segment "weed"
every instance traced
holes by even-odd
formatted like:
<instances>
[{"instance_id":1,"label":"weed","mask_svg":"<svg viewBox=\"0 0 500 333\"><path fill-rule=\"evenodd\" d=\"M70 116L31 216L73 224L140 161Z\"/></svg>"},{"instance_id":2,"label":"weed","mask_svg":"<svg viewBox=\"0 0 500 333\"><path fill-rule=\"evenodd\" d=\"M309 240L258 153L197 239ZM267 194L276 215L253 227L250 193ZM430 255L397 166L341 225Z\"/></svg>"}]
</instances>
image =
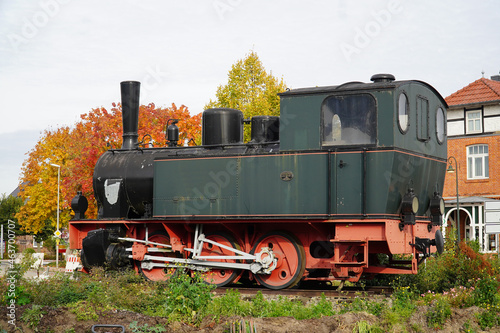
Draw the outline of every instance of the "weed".
<instances>
[{"instance_id":1,"label":"weed","mask_svg":"<svg viewBox=\"0 0 500 333\"><path fill-rule=\"evenodd\" d=\"M81 286L73 281L67 276L62 276L60 280L59 292L55 296L55 303L62 305L73 303L85 299L86 295L82 291Z\"/></svg>"},{"instance_id":2,"label":"weed","mask_svg":"<svg viewBox=\"0 0 500 333\"><path fill-rule=\"evenodd\" d=\"M438 297L433 303L426 313L427 324L431 327L435 329L441 329L447 319L451 317L451 307L448 301L445 297Z\"/></svg>"},{"instance_id":3,"label":"weed","mask_svg":"<svg viewBox=\"0 0 500 333\"><path fill-rule=\"evenodd\" d=\"M262 293L263 292L258 291L256 295L252 300L251 302L252 308L251 306L252 311L252 315L256 317L265 317L268 312L268 309L269 305L267 301L265 299Z\"/></svg>"},{"instance_id":4,"label":"weed","mask_svg":"<svg viewBox=\"0 0 500 333\"><path fill-rule=\"evenodd\" d=\"M475 304L482 307L487 306L491 306L500 305L500 295L498 292L500 286L500 282L494 277L488 276L484 277L476 280L474 292Z\"/></svg>"},{"instance_id":5,"label":"weed","mask_svg":"<svg viewBox=\"0 0 500 333\"><path fill-rule=\"evenodd\" d=\"M479 325L482 330L487 330L485 329L491 328L495 326L500 325L500 314L496 311L489 309L477 314L476 315L477 320Z\"/></svg>"},{"instance_id":6,"label":"weed","mask_svg":"<svg viewBox=\"0 0 500 333\"><path fill-rule=\"evenodd\" d=\"M167 330L163 326L159 325L154 326L150 326L147 324L140 326L137 321L133 321L129 326L130 330L134 333L155 333L166 332Z\"/></svg>"},{"instance_id":7,"label":"weed","mask_svg":"<svg viewBox=\"0 0 500 333\"><path fill-rule=\"evenodd\" d=\"M365 321L359 321L361 322L357 322L354 327L352 332L355 333L369 333L370 331L370 325Z\"/></svg>"},{"instance_id":8,"label":"weed","mask_svg":"<svg viewBox=\"0 0 500 333\"><path fill-rule=\"evenodd\" d=\"M401 318L406 319L410 317L413 313L416 308L416 304L412 300L417 296L412 292L410 291L410 287L400 287L395 289L392 296L391 295L392 301L392 310L398 313Z\"/></svg>"},{"instance_id":9,"label":"weed","mask_svg":"<svg viewBox=\"0 0 500 333\"><path fill-rule=\"evenodd\" d=\"M233 322L229 324L229 332L232 333L257 333L257 328L254 323L253 320L245 320L243 319L239 322Z\"/></svg>"},{"instance_id":10,"label":"weed","mask_svg":"<svg viewBox=\"0 0 500 333\"><path fill-rule=\"evenodd\" d=\"M22 315L21 318L24 322L28 324L28 327L32 329L36 332L38 332L38 327L39 323L43 316L46 312L42 310L42 306L38 305L32 305L31 309L26 309Z\"/></svg>"},{"instance_id":11,"label":"weed","mask_svg":"<svg viewBox=\"0 0 500 333\"><path fill-rule=\"evenodd\" d=\"M7 304L10 304L11 300L13 299L17 305L23 305L30 304L31 302L30 296L28 292L26 292L25 287L25 286L16 284L14 290L9 289L9 291L6 295L6 300Z\"/></svg>"},{"instance_id":12,"label":"weed","mask_svg":"<svg viewBox=\"0 0 500 333\"><path fill-rule=\"evenodd\" d=\"M190 322L194 321L199 311L208 306L212 299L211 291L216 287L205 283L201 274L193 274L192 276L187 274L175 274L168 280L168 290L165 304L166 310L170 317L179 317Z\"/></svg>"},{"instance_id":13,"label":"weed","mask_svg":"<svg viewBox=\"0 0 500 333\"><path fill-rule=\"evenodd\" d=\"M316 304L312 305L312 314L314 318L316 318L324 316L331 316L335 314L335 311L333 310L333 306L332 302L328 301L324 293L323 292L320 299Z\"/></svg>"},{"instance_id":14,"label":"weed","mask_svg":"<svg viewBox=\"0 0 500 333\"><path fill-rule=\"evenodd\" d=\"M410 327L413 331L414 332L418 333L420 332L424 332L424 329L422 328L420 324L414 323L410 325Z\"/></svg>"},{"instance_id":15,"label":"weed","mask_svg":"<svg viewBox=\"0 0 500 333\"><path fill-rule=\"evenodd\" d=\"M380 316L385 305L383 302L379 301L371 300L367 298L355 297L350 303L346 302L341 304L341 308L340 313L344 313L353 311L354 312L361 312L365 311L376 316Z\"/></svg>"},{"instance_id":16,"label":"weed","mask_svg":"<svg viewBox=\"0 0 500 333\"><path fill-rule=\"evenodd\" d=\"M466 333L476 333L476 331L477 330L473 329L471 322L470 324L470 320L467 320L464 324L460 331Z\"/></svg>"},{"instance_id":17,"label":"weed","mask_svg":"<svg viewBox=\"0 0 500 333\"><path fill-rule=\"evenodd\" d=\"M99 317L94 306L90 305L88 302L84 301L79 301L77 302L69 305L70 312L74 313L76 315L76 319L79 321L85 321L89 320L94 321L98 320Z\"/></svg>"},{"instance_id":18,"label":"weed","mask_svg":"<svg viewBox=\"0 0 500 333\"><path fill-rule=\"evenodd\" d=\"M240 299L240 293L236 290L229 289L223 296L215 298L211 303L209 307L208 312L213 314L217 314L217 317L224 316L245 316L251 314L251 307L249 303L245 302Z\"/></svg>"},{"instance_id":19,"label":"weed","mask_svg":"<svg viewBox=\"0 0 500 333\"><path fill-rule=\"evenodd\" d=\"M391 329L395 329L399 327L405 327L407 324L407 320L409 319L416 309L416 301L415 303L416 295L410 291L410 287L395 287L394 291L391 297L392 306L384 306L380 309L382 321L384 325Z\"/></svg>"},{"instance_id":20,"label":"weed","mask_svg":"<svg viewBox=\"0 0 500 333\"><path fill-rule=\"evenodd\" d=\"M354 326L352 332L355 333L382 333L386 331L375 325L371 325L369 324L365 321L358 321Z\"/></svg>"}]
</instances>

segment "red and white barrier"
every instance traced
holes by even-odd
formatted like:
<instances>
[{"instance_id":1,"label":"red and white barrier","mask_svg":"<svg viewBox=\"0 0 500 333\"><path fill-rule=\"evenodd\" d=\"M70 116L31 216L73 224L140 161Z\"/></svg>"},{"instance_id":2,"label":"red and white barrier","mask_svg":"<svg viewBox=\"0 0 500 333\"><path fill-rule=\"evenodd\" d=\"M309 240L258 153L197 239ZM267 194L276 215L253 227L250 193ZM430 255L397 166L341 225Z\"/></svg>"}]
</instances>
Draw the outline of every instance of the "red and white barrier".
<instances>
[{"instance_id":1,"label":"red and white barrier","mask_svg":"<svg viewBox=\"0 0 500 333\"><path fill-rule=\"evenodd\" d=\"M80 263L79 256L75 255L67 255L66 260L66 265L65 272L67 273L71 273L75 271L80 265Z\"/></svg>"}]
</instances>

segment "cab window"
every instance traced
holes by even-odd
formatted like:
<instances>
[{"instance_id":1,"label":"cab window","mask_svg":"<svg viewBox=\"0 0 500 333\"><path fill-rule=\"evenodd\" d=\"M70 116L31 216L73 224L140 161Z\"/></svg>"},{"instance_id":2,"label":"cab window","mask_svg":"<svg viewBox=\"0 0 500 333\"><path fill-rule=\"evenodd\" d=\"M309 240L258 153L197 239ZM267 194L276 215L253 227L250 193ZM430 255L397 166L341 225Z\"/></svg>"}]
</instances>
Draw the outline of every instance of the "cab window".
<instances>
[{"instance_id":1,"label":"cab window","mask_svg":"<svg viewBox=\"0 0 500 333\"><path fill-rule=\"evenodd\" d=\"M368 94L357 94L359 95L336 96L332 96L325 99L322 106L322 142L323 146L362 145L376 144L376 103L374 98Z\"/></svg>"},{"instance_id":2,"label":"cab window","mask_svg":"<svg viewBox=\"0 0 500 333\"><path fill-rule=\"evenodd\" d=\"M421 141L427 141L430 139L429 134L429 102L425 97L421 96L417 96L417 139Z\"/></svg>"}]
</instances>

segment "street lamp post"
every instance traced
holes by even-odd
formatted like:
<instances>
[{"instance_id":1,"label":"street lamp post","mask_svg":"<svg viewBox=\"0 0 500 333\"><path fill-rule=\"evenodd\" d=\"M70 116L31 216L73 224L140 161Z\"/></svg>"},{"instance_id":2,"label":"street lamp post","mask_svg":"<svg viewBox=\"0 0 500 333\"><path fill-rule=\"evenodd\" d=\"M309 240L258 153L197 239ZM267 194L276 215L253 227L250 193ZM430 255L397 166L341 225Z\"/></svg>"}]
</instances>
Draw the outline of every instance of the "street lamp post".
<instances>
[{"instance_id":1,"label":"street lamp post","mask_svg":"<svg viewBox=\"0 0 500 333\"><path fill-rule=\"evenodd\" d=\"M59 232L60 234L59 225L59 217L60 211L59 207L60 197L60 172L61 166L56 164L49 164L52 166L58 168L58 173L57 194L57 217L56 238L56 268L60 267L59 266L58 264L59 262Z\"/></svg>"},{"instance_id":2,"label":"street lamp post","mask_svg":"<svg viewBox=\"0 0 500 333\"><path fill-rule=\"evenodd\" d=\"M456 158L452 156L451 155L448 159L449 165L447 171L448 173L452 173L455 172L456 184L456 201L457 219L456 223L457 233L457 244L461 243L460 242L460 218L459 201L458 180L458 164ZM455 170L452 165L452 160L454 160L455 164Z\"/></svg>"}]
</instances>

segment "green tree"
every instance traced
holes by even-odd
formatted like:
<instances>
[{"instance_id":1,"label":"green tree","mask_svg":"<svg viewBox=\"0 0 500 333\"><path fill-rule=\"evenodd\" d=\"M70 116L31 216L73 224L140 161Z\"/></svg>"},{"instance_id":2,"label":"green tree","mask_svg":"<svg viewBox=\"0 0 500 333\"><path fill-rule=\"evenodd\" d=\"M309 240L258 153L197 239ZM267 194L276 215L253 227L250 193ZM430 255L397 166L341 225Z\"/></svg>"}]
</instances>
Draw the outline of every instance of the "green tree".
<instances>
[{"instance_id":1,"label":"green tree","mask_svg":"<svg viewBox=\"0 0 500 333\"><path fill-rule=\"evenodd\" d=\"M6 232L7 224L9 219L17 223L15 228L16 234L20 234L19 225L15 216L19 210L23 203L22 199L20 197L8 196L3 194L0 199L0 224L4 225L4 232Z\"/></svg>"},{"instance_id":2,"label":"green tree","mask_svg":"<svg viewBox=\"0 0 500 333\"><path fill-rule=\"evenodd\" d=\"M234 64L228 74L228 84L217 87L216 97L215 101L211 100L205 107L205 109L218 107L238 109L242 111L246 119L258 115L270 115L279 116L280 112L280 100L277 94L286 90L286 85L283 80L283 78L279 79L273 76L271 72L267 73L257 54L252 50L245 58L238 61ZM250 140L250 133L248 128L245 128L245 141Z\"/></svg>"}]
</instances>

